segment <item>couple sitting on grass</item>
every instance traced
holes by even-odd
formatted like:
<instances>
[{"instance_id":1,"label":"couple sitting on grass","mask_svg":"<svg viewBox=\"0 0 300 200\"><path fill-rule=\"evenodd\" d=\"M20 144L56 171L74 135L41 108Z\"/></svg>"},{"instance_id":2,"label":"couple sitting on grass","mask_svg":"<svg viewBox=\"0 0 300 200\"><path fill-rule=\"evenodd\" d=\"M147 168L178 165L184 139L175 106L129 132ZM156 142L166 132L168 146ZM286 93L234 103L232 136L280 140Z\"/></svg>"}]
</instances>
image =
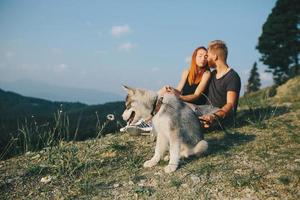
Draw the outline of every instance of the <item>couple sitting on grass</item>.
<instances>
[{"instance_id":1,"label":"couple sitting on grass","mask_svg":"<svg viewBox=\"0 0 300 200\"><path fill-rule=\"evenodd\" d=\"M209 43L208 48L203 47L199 47L195 49L192 55L190 67L189 69L183 71L180 82L176 88L174 88L168 85L159 90L159 95L162 96L166 93L171 93L175 95L180 99L190 106L198 117L204 129L205 128L214 127L223 123L232 121L238 105L238 102L241 85L240 77L233 69L229 67L226 61L227 59L228 50L226 44L222 41L216 40ZM132 130L135 132L150 132L152 129L152 125L141 120L134 125L129 125L119 130L122 132ZM210 71L211 68L216 70Z\"/></svg>"}]
</instances>

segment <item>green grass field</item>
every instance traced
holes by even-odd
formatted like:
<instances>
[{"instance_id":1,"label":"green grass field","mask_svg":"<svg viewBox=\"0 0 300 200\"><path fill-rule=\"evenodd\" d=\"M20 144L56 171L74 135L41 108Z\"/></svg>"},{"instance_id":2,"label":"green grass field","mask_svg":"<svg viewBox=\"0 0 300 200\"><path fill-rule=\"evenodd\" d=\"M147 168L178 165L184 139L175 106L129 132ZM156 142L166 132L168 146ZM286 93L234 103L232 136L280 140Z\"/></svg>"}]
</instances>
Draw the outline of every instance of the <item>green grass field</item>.
<instances>
[{"instance_id":1,"label":"green grass field","mask_svg":"<svg viewBox=\"0 0 300 200\"><path fill-rule=\"evenodd\" d=\"M7 199L300 199L300 118L299 77L298 77L277 88L267 88L241 98L236 125L222 130L218 130L206 132L205 137L209 144L209 150L199 158L192 158L181 160L179 169L171 174L165 174L163 169L167 162L162 161L155 168L147 169L142 167L144 161L150 159L154 152L154 138L150 136L131 136L125 133L110 134L100 138L81 142L61 142L57 145L38 152L28 152L24 155L16 157L0 162L0 199Z\"/></svg>"}]
</instances>

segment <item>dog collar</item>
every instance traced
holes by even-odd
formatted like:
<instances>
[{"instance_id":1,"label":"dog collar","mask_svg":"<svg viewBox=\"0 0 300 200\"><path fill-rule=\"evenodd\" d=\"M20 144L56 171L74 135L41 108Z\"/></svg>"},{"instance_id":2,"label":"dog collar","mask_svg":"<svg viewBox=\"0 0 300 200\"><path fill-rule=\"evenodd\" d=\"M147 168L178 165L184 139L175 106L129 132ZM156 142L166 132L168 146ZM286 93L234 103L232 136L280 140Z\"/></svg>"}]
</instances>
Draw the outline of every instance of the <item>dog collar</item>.
<instances>
[{"instance_id":1,"label":"dog collar","mask_svg":"<svg viewBox=\"0 0 300 200\"><path fill-rule=\"evenodd\" d=\"M152 117L157 114L162 104L163 98L163 97L158 98L158 95L155 100L153 105L153 109L151 113Z\"/></svg>"}]
</instances>

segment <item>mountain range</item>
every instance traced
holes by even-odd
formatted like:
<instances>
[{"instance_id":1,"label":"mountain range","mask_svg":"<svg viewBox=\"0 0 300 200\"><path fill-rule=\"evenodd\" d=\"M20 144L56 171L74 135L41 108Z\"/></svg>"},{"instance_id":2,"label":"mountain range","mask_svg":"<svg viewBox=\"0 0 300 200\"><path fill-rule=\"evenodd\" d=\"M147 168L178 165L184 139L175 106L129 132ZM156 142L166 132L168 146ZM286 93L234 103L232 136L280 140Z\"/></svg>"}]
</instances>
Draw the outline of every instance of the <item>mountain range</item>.
<instances>
[{"instance_id":1,"label":"mountain range","mask_svg":"<svg viewBox=\"0 0 300 200\"><path fill-rule=\"evenodd\" d=\"M53 101L74 102L80 102L91 105L96 104L100 104L108 102L124 100L121 95L115 94L113 92L109 92L92 89L87 89L66 87L53 85L40 81L36 81L25 79L21 79L23 80L19 80L12 82L8 82L0 81L0 88L8 91L12 91L22 95L27 96L45 99Z\"/></svg>"}]
</instances>

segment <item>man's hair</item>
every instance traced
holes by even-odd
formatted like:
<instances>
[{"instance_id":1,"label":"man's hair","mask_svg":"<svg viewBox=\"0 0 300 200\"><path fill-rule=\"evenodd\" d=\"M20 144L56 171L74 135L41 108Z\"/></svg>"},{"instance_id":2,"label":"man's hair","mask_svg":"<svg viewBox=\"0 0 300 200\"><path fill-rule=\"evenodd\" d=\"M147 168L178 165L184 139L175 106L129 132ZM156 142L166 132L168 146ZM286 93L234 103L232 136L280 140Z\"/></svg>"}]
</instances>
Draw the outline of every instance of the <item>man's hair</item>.
<instances>
[{"instance_id":1,"label":"man's hair","mask_svg":"<svg viewBox=\"0 0 300 200\"><path fill-rule=\"evenodd\" d=\"M221 57L226 61L228 53L228 50L226 45L225 42L224 42L220 40L213 40L215 41L211 41L208 46L208 50L209 50L216 54L220 57Z\"/></svg>"}]
</instances>

